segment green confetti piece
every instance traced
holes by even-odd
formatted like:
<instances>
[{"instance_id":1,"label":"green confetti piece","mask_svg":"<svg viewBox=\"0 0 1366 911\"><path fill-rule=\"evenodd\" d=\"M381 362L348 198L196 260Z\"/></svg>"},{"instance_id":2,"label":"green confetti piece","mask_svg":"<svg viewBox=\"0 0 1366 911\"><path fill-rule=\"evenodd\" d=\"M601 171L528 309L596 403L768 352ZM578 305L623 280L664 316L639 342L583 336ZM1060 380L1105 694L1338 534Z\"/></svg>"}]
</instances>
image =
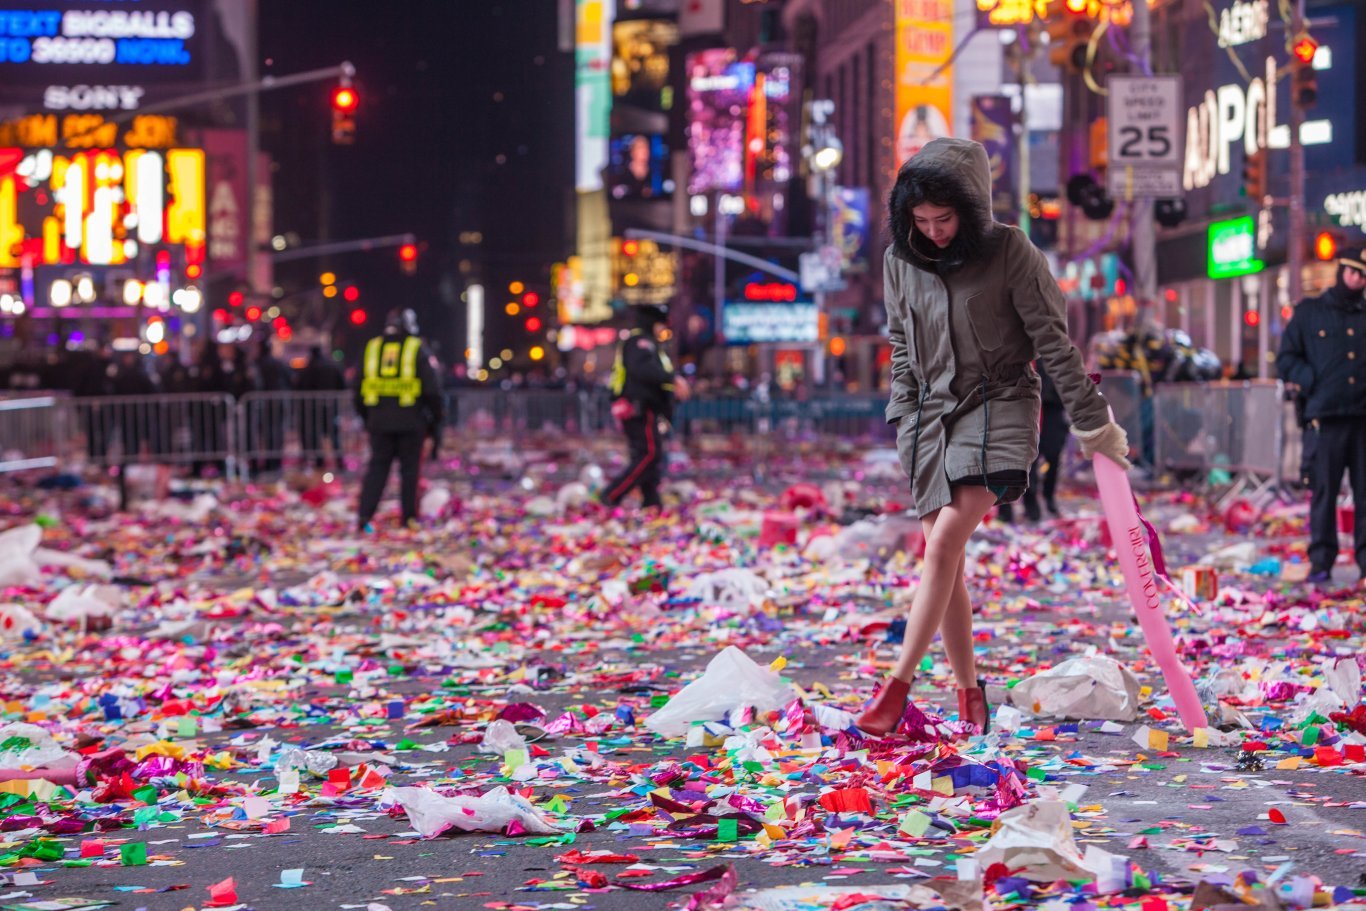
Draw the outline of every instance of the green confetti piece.
<instances>
[{"instance_id":1,"label":"green confetti piece","mask_svg":"<svg viewBox=\"0 0 1366 911\"><path fill-rule=\"evenodd\" d=\"M738 841L738 820L731 818L723 818L718 821L717 840L721 842L734 842Z\"/></svg>"},{"instance_id":2,"label":"green confetti piece","mask_svg":"<svg viewBox=\"0 0 1366 911\"><path fill-rule=\"evenodd\" d=\"M192 717L184 716L178 719L177 732L177 737L182 738L191 738L197 735L197 720Z\"/></svg>"},{"instance_id":3,"label":"green confetti piece","mask_svg":"<svg viewBox=\"0 0 1366 911\"><path fill-rule=\"evenodd\" d=\"M513 749L505 752L504 757L504 761L510 771L514 771L529 761L528 751L524 749Z\"/></svg>"},{"instance_id":4,"label":"green confetti piece","mask_svg":"<svg viewBox=\"0 0 1366 911\"><path fill-rule=\"evenodd\" d=\"M410 739L405 737L396 744L394 748L395 751L410 751L415 749L419 745Z\"/></svg>"},{"instance_id":5,"label":"green confetti piece","mask_svg":"<svg viewBox=\"0 0 1366 911\"><path fill-rule=\"evenodd\" d=\"M336 671L334 677L336 684L341 685L351 684L353 677L353 671L349 669L345 669Z\"/></svg>"},{"instance_id":6,"label":"green confetti piece","mask_svg":"<svg viewBox=\"0 0 1366 911\"><path fill-rule=\"evenodd\" d=\"M651 696L651 708L660 708L668 704L669 698L667 695L661 695L657 694Z\"/></svg>"},{"instance_id":7,"label":"green confetti piece","mask_svg":"<svg viewBox=\"0 0 1366 911\"><path fill-rule=\"evenodd\" d=\"M126 843L120 847L120 863L125 866L138 866L147 864L147 847L145 843L135 843Z\"/></svg>"},{"instance_id":8,"label":"green confetti piece","mask_svg":"<svg viewBox=\"0 0 1366 911\"><path fill-rule=\"evenodd\" d=\"M157 790L154 786L148 785L138 788L132 792L132 796L136 799L146 804L156 804L158 795Z\"/></svg>"}]
</instances>

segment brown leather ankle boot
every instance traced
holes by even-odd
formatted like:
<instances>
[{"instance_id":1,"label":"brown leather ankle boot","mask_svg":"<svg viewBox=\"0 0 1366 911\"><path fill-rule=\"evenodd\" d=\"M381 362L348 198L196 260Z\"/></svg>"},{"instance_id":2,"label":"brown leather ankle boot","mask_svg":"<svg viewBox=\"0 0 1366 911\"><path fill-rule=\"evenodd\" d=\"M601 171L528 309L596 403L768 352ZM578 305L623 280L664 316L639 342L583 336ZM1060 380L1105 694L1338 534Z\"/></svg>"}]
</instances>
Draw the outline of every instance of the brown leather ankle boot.
<instances>
[{"instance_id":1,"label":"brown leather ankle boot","mask_svg":"<svg viewBox=\"0 0 1366 911\"><path fill-rule=\"evenodd\" d=\"M882 688L857 720L857 725L863 732L878 737L882 737L896 729L906 708L911 684L889 675L886 679Z\"/></svg>"},{"instance_id":2,"label":"brown leather ankle boot","mask_svg":"<svg viewBox=\"0 0 1366 911\"><path fill-rule=\"evenodd\" d=\"M960 722L975 725L979 732L986 732L990 712L983 684L979 678L977 687L967 688L961 688L957 689Z\"/></svg>"}]
</instances>

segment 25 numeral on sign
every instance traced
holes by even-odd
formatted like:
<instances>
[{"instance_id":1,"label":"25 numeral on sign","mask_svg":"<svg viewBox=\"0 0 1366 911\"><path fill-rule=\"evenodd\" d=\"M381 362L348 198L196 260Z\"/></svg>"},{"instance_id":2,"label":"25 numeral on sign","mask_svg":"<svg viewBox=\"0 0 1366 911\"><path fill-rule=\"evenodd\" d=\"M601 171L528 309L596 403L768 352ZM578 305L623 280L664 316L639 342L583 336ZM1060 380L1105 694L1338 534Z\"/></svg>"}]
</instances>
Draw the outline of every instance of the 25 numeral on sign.
<instances>
[{"instance_id":1,"label":"25 numeral on sign","mask_svg":"<svg viewBox=\"0 0 1366 911\"><path fill-rule=\"evenodd\" d=\"M1118 150L1118 158L1144 159L1146 158L1159 159L1170 153L1172 146L1169 127L1163 124L1153 124L1144 129L1137 126L1123 126L1118 130L1121 140Z\"/></svg>"}]
</instances>

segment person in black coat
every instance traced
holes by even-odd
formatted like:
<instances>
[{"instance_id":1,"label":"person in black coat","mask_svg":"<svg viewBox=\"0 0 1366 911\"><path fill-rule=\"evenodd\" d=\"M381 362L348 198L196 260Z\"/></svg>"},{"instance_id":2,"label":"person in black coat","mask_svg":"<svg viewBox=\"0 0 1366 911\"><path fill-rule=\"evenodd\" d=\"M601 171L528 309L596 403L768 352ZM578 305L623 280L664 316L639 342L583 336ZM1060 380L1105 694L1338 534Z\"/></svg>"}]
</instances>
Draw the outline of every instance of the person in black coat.
<instances>
[{"instance_id":1,"label":"person in black coat","mask_svg":"<svg viewBox=\"0 0 1366 911\"><path fill-rule=\"evenodd\" d=\"M1336 284L1319 297L1301 301L1285 329L1276 362L1280 378L1299 387L1304 399L1304 416L1314 430L1316 440L1311 478L1310 548L1311 583L1328 583L1338 554L1337 501L1344 475L1349 474L1353 500L1358 508L1366 501L1366 280L1366 248L1351 251L1340 259ZM1358 519L1355 525L1354 551L1356 563L1366 581L1366 523Z\"/></svg>"},{"instance_id":2,"label":"person in black coat","mask_svg":"<svg viewBox=\"0 0 1366 911\"><path fill-rule=\"evenodd\" d=\"M1062 467L1062 455L1066 445L1070 424L1060 395L1040 360L1034 364L1041 378L1041 408L1039 454L1030 469L1029 483L1022 497L1026 517L1032 522L1042 518L1038 499L1041 488L1045 507L1054 518L1060 515L1056 500L1056 490ZM1006 522L1013 521L1012 504L1006 503L999 507L1001 519Z\"/></svg>"},{"instance_id":3,"label":"person in black coat","mask_svg":"<svg viewBox=\"0 0 1366 911\"><path fill-rule=\"evenodd\" d=\"M264 397L248 410L248 446L256 455L252 467L258 472L278 472L281 466L284 444L287 401L278 397ZM274 355L269 336L263 336L259 341L252 366L252 380L256 391L271 393L289 392L292 388L290 369Z\"/></svg>"},{"instance_id":4,"label":"person in black coat","mask_svg":"<svg viewBox=\"0 0 1366 911\"><path fill-rule=\"evenodd\" d=\"M300 433L305 462L324 467L325 459L322 443L325 438L330 440L334 459L340 464L341 455L340 424L340 411L337 398L330 394L346 389L346 384L343 372L323 351L322 346L314 345L310 350L308 363L296 374L296 387L302 394L300 405Z\"/></svg>"},{"instance_id":5,"label":"person in black coat","mask_svg":"<svg viewBox=\"0 0 1366 911\"><path fill-rule=\"evenodd\" d=\"M230 439L227 426L231 405L218 399L195 400L192 406L191 417L197 453L194 469L195 476L201 476L209 465L217 466L221 475L226 475L228 466L228 446ZM245 354L242 349L231 343L220 343L206 348L198 372L196 385L199 392L216 394L238 400L248 392L255 390Z\"/></svg>"},{"instance_id":6,"label":"person in black coat","mask_svg":"<svg viewBox=\"0 0 1366 911\"><path fill-rule=\"evenodd\" d=\"M135 351L121 351L113 366L110 384L113 395L126 399L117 405L116 418L121 434L124 460L137 461L146 443L152 453L157 453L160 427L158 411L150 398L157 392L155 383L145 368L141 356Z\"/></svg>"},{"instance_id":7,"label":"person in black coat","mask_svg":"<svg viewBox=\"0 0 1366 911\"><path fill-rule=\"evenodd\" d=\"M614 398L612 413L620 422L628 444L629 455L627 465L603 489L599 499L605 506L616 507L633 488L640 487L644 508L656 508L662 505L659 490L664 453L663 440L672 419L676 382L672 365L660 345L660 330L667 324L667 314L661 307L640 306L637 311L637 326L620 345L609 385Z\"/></svg>"}]
</instances>

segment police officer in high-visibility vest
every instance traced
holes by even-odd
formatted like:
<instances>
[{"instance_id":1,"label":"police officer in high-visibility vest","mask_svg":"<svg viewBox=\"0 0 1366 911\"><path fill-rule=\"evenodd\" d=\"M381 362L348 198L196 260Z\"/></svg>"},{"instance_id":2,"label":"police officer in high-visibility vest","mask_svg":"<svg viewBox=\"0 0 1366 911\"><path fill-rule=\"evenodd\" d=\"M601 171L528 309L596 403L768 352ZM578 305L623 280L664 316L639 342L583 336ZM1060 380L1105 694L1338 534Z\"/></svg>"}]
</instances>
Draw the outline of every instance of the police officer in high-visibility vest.
<instances>
[{"instance_id":1,"label":"police officer in high-visibility vest","mask_svg":"<svg viewBox=\"0 0 1366 911\"><path fill-rule=\"evenodd\" d=\"M615 507L634 487L640 487L645 508L662 506L659 488L664 453L663 441L670 428L675 397L686 399L688 390L682 378L675 378L672 364L661 346L667 324L667 312L660 307L640 305L637 309L637 326L620 345L609 384L614 398L612 413L620 422L628 443L630 459L621 473L609 482L600 495L602 504Z\"/></svg>"},{"instance_id":2,"label":"police officer in high-visibility vest","mask_svg":"<svg viewBox=\"0 0 1366 911\"><path fill-rule=\"evenodd\" d=\"M444 416L444 403L437 371L420 338L415 314L410 308L390 311L383 335L370 339L366 346L354 403L369 432L371 454L359 497L358 526L363 531L372 530L370 524L386 486L392 462L397 457L400 467L401 519L409 527L415 526L418 512L418 482L424 441L431 436L435 453Z\"/></svg>"}]
</instances>

